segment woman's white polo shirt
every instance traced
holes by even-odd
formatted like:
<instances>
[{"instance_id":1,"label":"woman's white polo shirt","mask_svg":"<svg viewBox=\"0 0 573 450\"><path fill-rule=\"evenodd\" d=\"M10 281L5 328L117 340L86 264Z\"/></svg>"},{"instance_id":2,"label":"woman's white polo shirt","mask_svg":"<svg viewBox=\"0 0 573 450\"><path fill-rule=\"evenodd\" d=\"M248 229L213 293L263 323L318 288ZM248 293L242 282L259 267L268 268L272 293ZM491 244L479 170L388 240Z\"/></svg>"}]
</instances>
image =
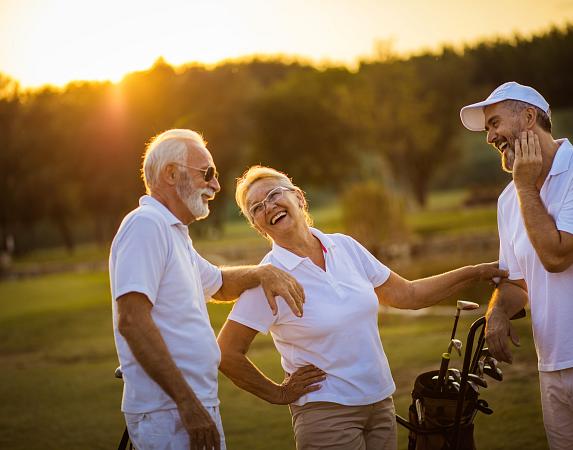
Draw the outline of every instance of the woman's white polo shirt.
<instances>
[{"instance_id":1,"label":"woman's white polo shirt","mask_svg":"<svg viewBox=\"0 0 573 450\"><path fill-rule=\"evenodd\" d=\"M327 375L321 389L301 397L295 404L302 405L308 402L324 401L347 405L366 405L385 399L393 393L395 388L386 356L383 349L378 330L378 318L379 304L374 288L383 284L391 274L390 270L376 259L363 247L351 237L340 234L324 234L311 227L312 233L320 240L325 250L326 272L318 267L308 258L302 258L275 244L260 264L270 263L294 276L305 290L304 317L297 318L283 300L278 302L278 314L273 317L261 287L243 292L228 318L265 334L270 331L281 358L282 366L287 373L292 373L304 365L312 364L325 371Z\"/></svg>"}]
</instances>

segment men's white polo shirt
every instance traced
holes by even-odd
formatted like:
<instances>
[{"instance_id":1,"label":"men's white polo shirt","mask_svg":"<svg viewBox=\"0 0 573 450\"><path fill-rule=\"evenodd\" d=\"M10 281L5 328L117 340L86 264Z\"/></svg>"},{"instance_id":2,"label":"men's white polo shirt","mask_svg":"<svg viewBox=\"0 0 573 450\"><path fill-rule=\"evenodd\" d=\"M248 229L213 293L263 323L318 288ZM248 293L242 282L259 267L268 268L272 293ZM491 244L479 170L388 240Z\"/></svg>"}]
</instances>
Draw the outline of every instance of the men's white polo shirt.
<instances>
[{"instance_id":1,"label":"men's white polo shirt","mask_svg":"<svg viewBox=\"0 0 573 450\"><path fill-rule=\"evenodd\" d=\"M391 271L351 237L340 234L324 234L314 228L310 231L319 239L325 250L326 272L307 258L302 258L275 244L260 264L270 263L294 276L305 290L304 316L297 318L283 301L278 302L278 314L274 317L269 309L262 288L256 288L243 292L228 318L265 334L270 331L277 349L281 355L281 363L286 373L292 373L302 366L313 364L326 372L327 376L320 390L305 395L294 403L300 406L308 402L324 401L347 405L366 405L385 399L394 392L395 387L379 335L378 326L379 303L374 288L383 284L390 275Z\"/></svg>"},{"instance_id":2,"label":"men's white polo shirt","mask_svg":"<svg viewBox=\"0 0 573 450\"><path fill-rule=\"evenodd\" d=\"M538 367L540 371L553 371L573 367L573 266L560 273L551 273L545 270L527 235L513 180L500 195L498 203L498 223L500 242L500 267L510 270L509 279L524 279L527 285L530 303L534 339L538 357ZM543 203L554 220L559 230L573 234L573 147L568 140L559 140L560 145L554 159L550 172L541 189L540 194Z\"/></svg>"},{"instance_id":3,"label":"men's white polo shirt","mask_svg":"<svg viewBox=\"0 0 573 450\"><path fill-rule=\"evenodd\" d=\"M174 361L201 402L206 406L218 406L217 380L220 351L207 313L206 302L222 285L221 271L201 257L194 249L186 227L162 204L152 197L144 195L140 200L140 206L125 217L113 241L109 260L112 297L114 337L123 374L124 388L122 411L128 413L141 413L172 408L176 405L157 383L150 378L134 357L127 343L118 331L117 304L118 298L130 292L144 293L152 304L151 315L161 334Z\"/></svg>"}]
</instances>

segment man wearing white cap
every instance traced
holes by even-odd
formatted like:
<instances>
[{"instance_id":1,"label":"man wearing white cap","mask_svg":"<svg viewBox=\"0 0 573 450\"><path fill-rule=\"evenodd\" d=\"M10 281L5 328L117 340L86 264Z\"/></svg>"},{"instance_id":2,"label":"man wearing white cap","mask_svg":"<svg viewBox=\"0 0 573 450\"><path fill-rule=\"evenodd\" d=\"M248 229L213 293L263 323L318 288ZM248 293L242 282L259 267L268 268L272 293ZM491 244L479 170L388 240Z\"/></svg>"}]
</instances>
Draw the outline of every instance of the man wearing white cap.
<instances>
[{"instance_id":1,"label":"man wearing white cap","mask_svg":"<svg viewBox=\"0 0 573 450\"><path fill-rule=\"evenodd\" d=\"M516 346L520 343L510 326L509 318L523 307L529 298L535 345L537 350L544 424L551 449L573 449L573 147L567 139L555 140L551 134L551 115L549 104L535 89L513 82L507 82L496 88L486 100L463 107L460 114L463 125L471 131L487 131L487 142L495 147L501 154L503 170L512 173L513 180L500 195L498 202L498 224L500 243L499 266L509 270L509 278L500 282L491 299L487 314L486 338L491 353L499 360L512 363L508 342L508 335Z\"/></svg>"}]
</instances>

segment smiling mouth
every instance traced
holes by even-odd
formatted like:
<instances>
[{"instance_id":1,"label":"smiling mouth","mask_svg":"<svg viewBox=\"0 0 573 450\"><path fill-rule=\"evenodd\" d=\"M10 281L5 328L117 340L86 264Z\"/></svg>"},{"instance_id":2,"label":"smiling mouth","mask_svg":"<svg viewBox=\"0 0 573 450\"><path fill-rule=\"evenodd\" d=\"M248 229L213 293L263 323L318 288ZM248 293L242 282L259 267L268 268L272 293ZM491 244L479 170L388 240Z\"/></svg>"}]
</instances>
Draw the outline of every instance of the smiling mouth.
<instances>
[{"instance_id":1,"label":"smiling mouth","mask_svg":"<svg viewBox=\"0 0 573 450\"><path fill-rule=\"evenodd\" d=\"M281 211L276 214L271 218L270 223L272 225L276 224L279 221L285 217L286 217L287 213L285 211Z\"/></svg>"},{"instance_id":2,"label":"smiling mouth","mask_svg":"<svg viewBox=\"0 0 573 450\"><path fill-rule=\"evenodd\" d=\"M506 141L505 141L498 145L496 143L496 147L501 154L503 154L509 147L509 143Z\"/></svg>"}]
</instances>

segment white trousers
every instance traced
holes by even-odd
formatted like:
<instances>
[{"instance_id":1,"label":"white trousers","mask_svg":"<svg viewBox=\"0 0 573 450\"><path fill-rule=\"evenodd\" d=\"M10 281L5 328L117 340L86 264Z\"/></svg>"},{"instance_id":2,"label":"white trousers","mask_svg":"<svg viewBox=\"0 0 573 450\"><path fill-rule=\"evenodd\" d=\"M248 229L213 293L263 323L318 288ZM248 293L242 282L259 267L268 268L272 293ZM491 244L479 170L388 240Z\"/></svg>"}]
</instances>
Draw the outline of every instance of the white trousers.
<instances>
[{"instance_id":1,"label":"white trousers","mask_svg":"<svg viewBox=\"0 0 573 450\"><path fill-rule=\"evenodd\" d=\"M189 434L182 424L179 413L177 409L170 409L138 414L124 413L131 442L137 450L189 450L190 446ZM226 450L225 440L220 413L218 407L205 407L215 422L220 436L220 446L221 450Z\"/></svg>"},{"instance_id":2,"label":"white trousers","mask_svg":"<svg viewBox=\"0 0 573 450\"><path fill-rule=\"evenodd\" d=\"M541 392L541 396L544 424L550 449L553 450L569 450L573 449L573 368L569 368L561 370L549 372L539 372Z\"/></svg>"}]
</instances>

